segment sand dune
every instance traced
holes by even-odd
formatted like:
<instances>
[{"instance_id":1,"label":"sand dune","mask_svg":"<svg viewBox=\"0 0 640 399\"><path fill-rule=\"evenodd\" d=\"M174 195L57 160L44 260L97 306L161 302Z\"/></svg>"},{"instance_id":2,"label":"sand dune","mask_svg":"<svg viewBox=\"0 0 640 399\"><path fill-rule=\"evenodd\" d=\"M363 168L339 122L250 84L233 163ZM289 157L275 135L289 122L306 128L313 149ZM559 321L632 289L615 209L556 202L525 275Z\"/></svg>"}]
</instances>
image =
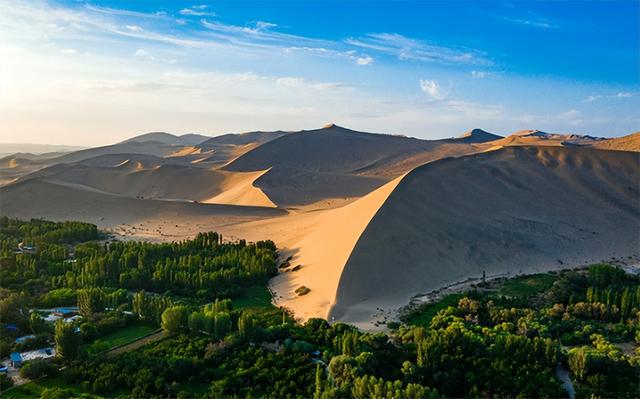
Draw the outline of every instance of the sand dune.
<instances>
[{"instance_id":1,"label":"sand dune","mask_svg":"<svg viewBox=\"0 0 640 399\"><path fill-rule=\"evenodd\" d=\"M512 147L488 153L438 161L413 170L399 183L362 233L342 272L335 302L329 317L363 325L369 324L378 307L387 310L404 306L412 296L470 277L508 273L534 272L622 256L638 255L640 239L640 208L639 204L640 170L638 154L577 148L531 147Z\"/></svg>"},{"instance_id":2,"label":"sand dune","mask_svg":"<svg viewBox=\"0 0 640 399\"><path fill-rule=\"evenodd\" d=\"M272 290L277 293L276 303L280 306L284 306L293 310L297 318L306 319L313 317L327 318L329 310L334 303L342 269L362 232L378 209L400 181L400 176L364 197L345 206L333 209L296 213L278 218L229 226L225 229L225 233L256 240L270 238L276 240L284 258L291 256L290 267L269 282ZM302 285L310 288L310 293L299 297L294 291ZM291 271L299 265L299 270Z\"/></svg>"},{"instance_id":3,"label":"sand dune","mask_svg":"<svg viewBox=\"0 0 640 399\"><path fill-rule=\"evenodd\" d=\"M483 274L533 272L615 257L637 255L640 242L640 170L639 148L640 132L614 140L525 130L501 139L477 128L458 138L430 141L387 135L363 133L331 125L326 128L299 132L254 132L243 135L225 135L194 146L160 143L154 133L142 139L41 160L23 161L21 157L4 158L0 164L0 185L4 177L10 183L0 188L0 213L14 217L86 220L128 236L156 240L182 239L206 230L216 230L231 238L273 239L286 256L293 256L290 267L271 281L278 304L291 308L299 318L320 317L351 322L372 329L371 321L406 304L412 296ZM294 290L304 285L312 291L299 297Z\"/></svg>"},{"instance_id":4,"label":"sand dune","mask_svg":"<svg viewBox=\"0 0 640 399\"><path fill-rule=\"evenodd\" d=\"M262 207L204 204L180 201L166 201L147 199L138 199L104 193L97 190L92 190L35 179L16 183L0 188L0 213L23 219L36 218L44 218L52 220L81 220L94 223L100 227L114 230L121 225L130 226L127 234L145 237L145 235L168 240L181 239L185 235L176 235L176 231L185 230L191 235L207 226L220 226L263 218L283 215L287 212L278 209ZM149 226L147 233L139 227L141 223ZM137 230L131 226L138 224Z\"/></svg>"},{"instance_id":5,"label":"sand dune","mask_svg":"<svg viewBox=\"0 0 640 399\"><path fill-rule=\"evenodd\" d=\"M593 147L600 149L610 150L629 151L640 152L640 131L632 134L625 136L617 138L613 138L601 141L597 143L593 144Z\"/></svg>"},{"instance_id":6,"label":"sand dune","mask_svg":"<svg viewBox=\"0 0 640 399\"><path fill-rule=\"evenodd\" d=\"M481 148L460 140L442 140L430 141L398 136L358 132L334 125L330 125L322 129L297 132L286 135L266 143L236 159L222 169L230 171L243 172L271 169L254 184L261 189L279 206L291 207L311 204L330 199L351 199L361 197L394 178L421 164L447 156L455 156L478 152Z\"/></svg>"},{"instance_id":7,"label":"sand dune","mask_svg":"<svg viewBox=\"0 0 640 399\"><path fill-rule=\"evenodd\" d=\"M213 197L202 201L203 203L236 205L247 206L278 207L270 199L267 195L258 188L253 185L255 181L269 170L254 172L235 172L237 173L222 172L226 177L219 186L220 193Z\"/></svg>"},{"instance_id":8,"label":"sand dune","mask_svg":"<svg viewBox=\"0 0 640 399\"><path fill-rule=\"evenodd\" d=\"M460 140L469 143L481 143L498 140L504 138L498 135L487 132L481 129L476 128L469 131L457 137Z\"/></svg>"},{"instance_id":9,"label":"sand dune","mask_svg":"<svg viewBox=\"0 0 640 399\"><path fill-rule=\"evenodd\" d=\"M210 137L197 134L186 134L178 136L176 135L164 132L151 132L145 134L139 135L126 140L120 143L133 143L131 142L144 143L155 142L175 146L195 146L211 138Z\"/></svg>"},{"instance_id":10,"label":"sand dune","mask_svg":"<svg viewBox=\"0 0 640 399\"><path fill-rule=\"evenodd\" d=\"M508 136L491 142L492 145L497 146L528 146L533 145L554 146L587 145L591 145L605 139L603 139L585 135L548 133L537 130L521 130Z\"/></svg>"}]
</instances>

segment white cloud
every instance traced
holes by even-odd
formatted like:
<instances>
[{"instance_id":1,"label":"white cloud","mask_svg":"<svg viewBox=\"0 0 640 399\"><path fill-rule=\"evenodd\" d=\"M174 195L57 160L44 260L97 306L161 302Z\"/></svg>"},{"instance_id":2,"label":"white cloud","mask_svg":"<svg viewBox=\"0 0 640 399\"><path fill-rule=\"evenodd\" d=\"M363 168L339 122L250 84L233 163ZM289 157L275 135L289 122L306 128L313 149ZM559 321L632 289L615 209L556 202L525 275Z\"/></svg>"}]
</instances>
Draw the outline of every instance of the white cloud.
<instances>
[{"instance_id":1,"label":"white cloud","mask_svg":"<svg viewBox=\"0 0 640 399\"><path fill-rule=\"evenodd\" d=\"M580 116L581 112L575 109L571 109L561 114L560 113L559 117L567 119L574 119Z\"/></svg>"},{"instance_id":2,"label":"white cloud","mask_svg":"<svg viewBox=\"0 0 640 399\"><path fill-rule=\"evenodd\" d=\"M491 75L492 73L486 71L482 71L472 70L471 73L472 77L482 79Z\"/></svg>"},{"instance_id":3,"label":"white cloud","mask_svg":"<svg viewBox=\"0 0 640 399\"><path fill-rule=\"evenodd\" d=\"M632 92L617 92L619 93L608 95L590 95L586 97L583 101L583 102L588 103L596 101L605 98L613 99L624 98L628 98L632 97L636 94Z\"/></svg>"},{"instance_id":4,"label":"white cloud","mask_svg":"<svg viewBox=\"0 0 640 399\"><path fill-rule=\"evenodd\" d=\"M308 81L302 78L296 77L285 77L276 79L276 84L279 86L289 87L289 88L306 90L323 91L345 88L347 87L344 84L336 82L314 82Z\"/></svg>"},{"instance_id":5,"label":"white cloud","mask_svg":"<svg viewBox=\"0 0 640 399\"><path fill-rule=\"evenodd\" d=\"M71 48L66 48L68 49L63 49L60 51L64 54L69 55L73 55L77 54L77 52L76 50Z\"/></svg>"},{"instance_id":6,"label":"white cloud","mask_svg":"<svg viewBox=\"0 0 640 399\"><path fill-rule=\"evenodd\" d=\"M438 81L434 80L420 79L419 83L420 87L423 92L428 94L434 99L439 100L445 97L441 90L441 88Z\"/></svg>"},{"instance_id":7,"label":"white cloud","mask_svg":"<svg viewBox=\"0 0 640 399\"><path fill-rule=\"evenodd\" d=\"M206 5L196 5L189 8L185 8L180 10L179 13L180 15L189 16L207 16L211 17L216 16L215 12L209 11L204 11L209 7Z\"/></svg>"},{"instance_id":8,"label":"white cloud","mask_svg":"<svg viewBox=\"0 0 640 399\"><path fill-rule=\"evenodd\" d=\"M142 49L135 50L134 57L144 60L149 61L155 61L156 57L151 54L151 53L147 51Z\"/></svg>"},{"instance_id":9,"label":"white cloud","mask_svg":"<svg viewBox=\"0 0 640 399\"><path fill-rule=\"evenodd\" d=\"M279 26L277 24L263 21L256 21L255 24L256 29L261 30L266 30L274 28Z\"/></svg>"},{"instance_id":10,"label":"white cloud","mask_svg":"<svg viewBox=\"0 0 640 399\"><path fill-rule=\"evenodd\" d=\"M137 25L126 25L125 28L131 31L136 32L142 32L144 29L141 27Z\"/></svg>"},{"instance_id":11,"label":"white cloud","mask_svg":"<svg viewBox=\"0 0 640 399\"><path fill-rule=\"evenodd\" d=\"M356 57L356 63L363 66L372 64L374 61L374 60L371 56L365 55L366 56Z\"/></svg>"}]
</instances>

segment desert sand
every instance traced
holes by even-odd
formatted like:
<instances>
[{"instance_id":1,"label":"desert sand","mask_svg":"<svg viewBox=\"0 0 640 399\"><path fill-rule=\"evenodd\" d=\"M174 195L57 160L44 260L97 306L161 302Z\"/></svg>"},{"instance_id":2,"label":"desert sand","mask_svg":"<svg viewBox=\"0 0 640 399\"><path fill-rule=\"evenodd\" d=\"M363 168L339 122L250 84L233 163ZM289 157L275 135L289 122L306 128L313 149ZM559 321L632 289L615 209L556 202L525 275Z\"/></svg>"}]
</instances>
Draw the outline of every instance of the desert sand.
<instances>
[{"instance_id":1,"label":"desert sand","mask_svg":"<svg viewBox=\"0 0 640 399\"><path fill-rule=\"evenodd\" d=\"M289 307L302 320L314 317L353 323L365 329L381 328L374 322L392 317L414 297L482 275L530 273L616 258L638 257L640 242L640 169L640 134L603 140L586 136L521 131L503 138L476 128L457 138L429 141L397 136L363 133L331 125L321 129L297 132L255 132L222 136L196 143L205 136L192 135L187 137L153 133L117 144L50 157L12 155L1 160L0 214L21 218L89 221L125 239L168 241L191 237L200 231L220 231L226 239L274 240L289 263L270 283L276 305ZM310 290L305 296L294 293L302 285Z\"/></svg>"}]
</instances>

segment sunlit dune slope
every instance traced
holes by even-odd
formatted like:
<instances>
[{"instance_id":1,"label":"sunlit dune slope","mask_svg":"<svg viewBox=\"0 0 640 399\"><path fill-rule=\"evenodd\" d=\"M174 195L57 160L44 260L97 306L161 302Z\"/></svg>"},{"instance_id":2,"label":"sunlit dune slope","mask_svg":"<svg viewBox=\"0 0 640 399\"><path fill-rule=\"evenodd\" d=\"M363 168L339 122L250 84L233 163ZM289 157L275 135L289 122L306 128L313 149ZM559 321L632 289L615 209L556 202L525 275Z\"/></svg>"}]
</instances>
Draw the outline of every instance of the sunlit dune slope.
<instances>
[{"instance_id":1,"label":"sunlit dune slope","mask_svg":"<svg viewBox=\"0 0 640 399\"><path fill-rule=\"evenodd\" d=\"M271 281L270 285L276 296L276 303L280 306L284 306L293 310L297 318L306 319L313 317L321 317L326 318L336 296L336 291L343 267L360 235L378 209L400 181L401 176L384 185L368 195L340 208L307 212L295 213L282 217L228 227L225 231L240 236L255 240L271 238L276 241L284 257L292 256L289 267ZM308 294L300 296L294 291L303 285L311 289Z\"/></svg>"}]
</instances>

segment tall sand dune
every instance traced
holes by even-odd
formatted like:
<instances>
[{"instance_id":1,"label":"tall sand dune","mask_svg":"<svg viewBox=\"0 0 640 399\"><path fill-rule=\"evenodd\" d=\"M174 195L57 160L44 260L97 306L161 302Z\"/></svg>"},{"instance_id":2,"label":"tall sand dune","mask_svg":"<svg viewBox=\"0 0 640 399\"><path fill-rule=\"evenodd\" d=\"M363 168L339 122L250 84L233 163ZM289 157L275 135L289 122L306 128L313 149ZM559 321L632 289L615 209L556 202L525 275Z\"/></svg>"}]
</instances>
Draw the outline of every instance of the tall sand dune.
<instances>
[{"instance_id":1,"label":"tall sand dune","mask_svg":"<svg viewBox=\"0 0 640 399\"><path fill-rule=\"evenodd\" d=\"M640 159L638 153L605 151L577 148L535 147L509 147L501 150L454 159L445 159L419 167L406 175L380 208L361 235L341 274L335 302L329 318L367 326L380 307L385 310L396 309L408 303L413 296L471 277L481 277L484 270L487 275L531 273L622 256L637 256L640 249Z\"/></svg>"}]
</instances>

